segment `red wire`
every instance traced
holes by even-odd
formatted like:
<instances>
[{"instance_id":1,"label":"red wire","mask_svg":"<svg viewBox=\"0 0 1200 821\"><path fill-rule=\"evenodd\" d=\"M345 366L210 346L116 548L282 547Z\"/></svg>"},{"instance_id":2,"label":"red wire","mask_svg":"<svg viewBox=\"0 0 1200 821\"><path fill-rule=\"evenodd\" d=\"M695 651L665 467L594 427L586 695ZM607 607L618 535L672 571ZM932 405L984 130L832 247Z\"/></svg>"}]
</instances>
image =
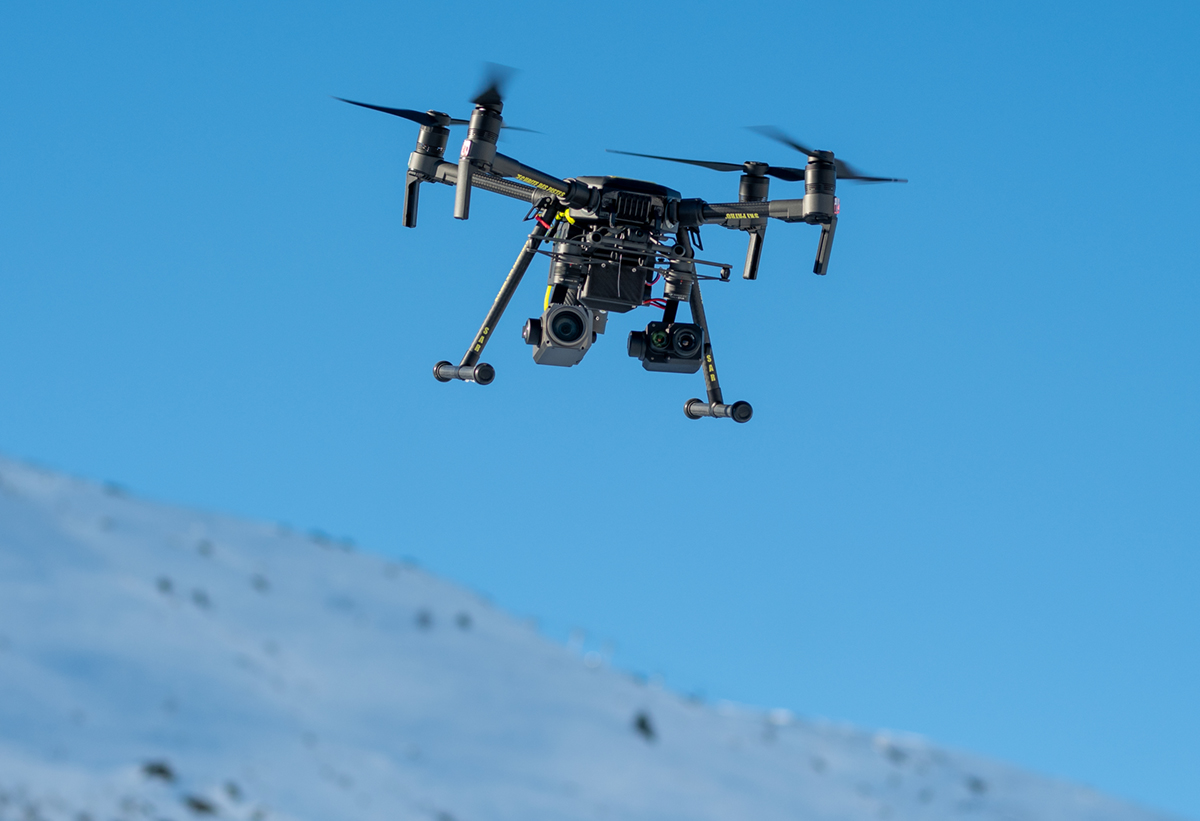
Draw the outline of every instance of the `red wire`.
<instances>
[{"instance_id":1,"label":"red wire","mask_svg":"<svg viewBox=\"0 0 1200 821\"><path fill-rule=\"evenodd\" d=\"M543 227L549 231L553 227L545 221L543 219L539 214L535 218L538 223Z\"/></svg>"}]
</instances>

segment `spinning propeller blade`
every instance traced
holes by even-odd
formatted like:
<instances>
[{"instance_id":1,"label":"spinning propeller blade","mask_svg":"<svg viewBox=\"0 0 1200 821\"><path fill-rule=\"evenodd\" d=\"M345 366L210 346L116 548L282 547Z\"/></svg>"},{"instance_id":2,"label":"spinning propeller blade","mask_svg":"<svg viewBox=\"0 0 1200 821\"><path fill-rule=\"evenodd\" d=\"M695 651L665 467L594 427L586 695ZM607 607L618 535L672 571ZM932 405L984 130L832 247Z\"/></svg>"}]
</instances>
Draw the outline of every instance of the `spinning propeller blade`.
<instances>
[{"instance_id":1,"label":"spinning propeller blade","mask_svg":"<svg viewBox=\"0 0 1200 821\"><path fill-rule=\"evenodd\" d=\"M610 153L656 159L699 166L717 171L726 172L740 171L744 173L752 173L749 163L732 163L713 161L695 160L606 149ZM784 181L802 181L804 177L804 170L795 168L757 164L757 171Z\"/></svg>"},{"instance_id":2,"label":"spinning propeller blade","mask_svg":"<svg viewBox=\"0 0 1200 821\"><path fill-rule=\"evenodd\" d=\"M623 151L611 149L605 150L610 153L669 161L699 166L722 172L742 170L744 165L739 164L711 161L693 160Z\"/></svg>"},{"instance_id":3,"label":"spinning propeller blade","mask_svg":"<svg viewBox=\"0 0 1200 821\"><path fill-rule=\"evenodd\" d=\"M464 125L469 122L463 119L451 118L447 115L436 112L423 112L412 110L387 107L337 97L333 98L354 105L378 111L409 120L423 126L445 125Z\"/></svg>"},{"instance_id":4,"label":"spinning propeller blade","mask_svg":"<svg viewBox=\"0 0 1200 821\"><path fill-rule=\"evenodd\" d=\"M888 178L865 175L842 160L836 158L833 160L839 180L850 180L862 182L893 182L906 183L908 179L898 178ZM807 156L812 156L815 152L799 143L781 130L773 126L754 126L749 129L789 147Z\"/></svg>"},{"instance_id":5,"label":"spinning propeller blade","mask_svg":"<svg viewBox=\"0 0 1200 821\"><path fill-rule=\"evenodd\" d=\"M515 72L514 68L490 62L485 64L485 87L471 100L475 105L498 109L502 107L504 96L504 88Z\"/></svg>"},{"instance_id":6,"label":"spinning propeller blade","mask_svg":"<svg viewBox=\"0 0 1200 821\"><path fill-rule=\"evenodd\" d=\"M469 120L450 117L439 112L423 112L407 109L401 109L382 106L336 97L333 98L357 106L382 112L403 118L423 126L440 125L446 126L453 125L469 125ZM507 130L538 134L542 133L535 130L506 124L502 127Z\"/></svg>"}]
</instances>

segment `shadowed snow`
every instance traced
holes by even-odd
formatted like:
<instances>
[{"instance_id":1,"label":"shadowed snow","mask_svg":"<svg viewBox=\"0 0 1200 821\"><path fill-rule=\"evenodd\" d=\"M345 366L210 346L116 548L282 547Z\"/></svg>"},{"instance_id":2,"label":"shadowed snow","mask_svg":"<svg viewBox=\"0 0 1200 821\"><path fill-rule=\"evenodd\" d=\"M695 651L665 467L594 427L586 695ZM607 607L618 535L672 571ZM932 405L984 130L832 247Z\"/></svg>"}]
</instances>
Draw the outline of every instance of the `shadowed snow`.
<instances>
[{"instance_id":1,"label":"shadowed snow","mask_svg":"<svg viewBox=\"0 0 1200 821\"><path fill-rule=\"evenodd\" d=\"M787 711L707 706L644 683L542 638L530 627L463 590L412 567L352 551L323 536L135 500L120 491L0 459L0 819L247 819L436 819L442 821L793 819L1027 819L1145 821L1161 817L1088 790L902 735L890 735L797 718Z\"/></svg>"}]
</instances>

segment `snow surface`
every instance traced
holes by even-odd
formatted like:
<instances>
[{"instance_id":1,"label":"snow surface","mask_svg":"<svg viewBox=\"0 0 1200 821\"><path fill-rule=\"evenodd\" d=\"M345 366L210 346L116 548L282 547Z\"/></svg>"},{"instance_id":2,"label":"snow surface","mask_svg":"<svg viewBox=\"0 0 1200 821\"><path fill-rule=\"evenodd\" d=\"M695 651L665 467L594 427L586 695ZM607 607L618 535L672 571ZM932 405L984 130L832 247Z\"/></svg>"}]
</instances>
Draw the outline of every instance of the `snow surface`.
<instances>
[{"instance_id":1,"label":"snow surface","mask_svg":"<svg viewBox=\"0 0 1200 821\"><path fill-rule=\"evenodd\" d=\"M229 818L248 821L316 819L472 821L738 819L1110 819L1128 821L1166 818L1086 789L902 735L870 732L775 711L697 703L543 639L532 626L493 608L477 596L408 565L358 553L320 536L132 499L119 490L0 459L0 821Z\"/></svg>"}]
</instances>

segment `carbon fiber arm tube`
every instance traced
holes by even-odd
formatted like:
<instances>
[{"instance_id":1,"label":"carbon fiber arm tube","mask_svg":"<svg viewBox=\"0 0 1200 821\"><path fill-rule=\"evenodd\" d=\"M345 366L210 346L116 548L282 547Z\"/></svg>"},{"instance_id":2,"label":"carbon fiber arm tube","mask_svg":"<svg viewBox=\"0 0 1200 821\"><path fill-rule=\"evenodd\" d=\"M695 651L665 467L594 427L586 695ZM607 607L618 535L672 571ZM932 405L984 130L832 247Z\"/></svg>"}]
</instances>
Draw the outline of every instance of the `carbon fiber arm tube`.
<instances>
[{"instance_id":1,"label":"carbon fiber arm tube","mask_svg":"<svg viewBox=\"0 0 1200 821\"><path fill-rule=\"evenodd\" d=\"M476 172L472 176L472 186L477 187L512 198L533 203L539 202L545 195L542 191L520 183ZM456 186L459 167L455 164L443 161L438 167L435 173L435 181L447 185Z\"/></svg>"},{"instance_id":2,"label":"carbon fiber arm tube","mask_svg":"<svg viewBox=\"0 0 1200 821\"><path fill-rule=\"evenodd\" d=\"M497 153L492 164L493 173L507 177L513 177L558 198L566 207L591 209L598 205L599 190L577 180L562 180L533 168L505 155Z\"/></svg>"},{"instance_id":3,"label":"carbon fiber arm tube","mask_svg":"<svg viewBox=\"0 0 1200 821\"><path fill-rule=\"evenodd\" d=\"M800 199L785 200L727 203L704 203L700 208L702 222L706 224L719 224L725 227L743 229L765 222L768 217L790 222L804 222L804 200Z\"/></svg>"},{"instance_id":4,"label":"carbon fiber arm tube","mask_svg":"<svg viewBox=\"0 0 1200 821\"><path fill-rule=\"evenodd\" d=\"M476 173L472 177L472 185L495 193L529 202L536 203L546 197L546 193L532 187L500 178Z\"/></svg>"},{"instance_id":5,"label":"carbon fiber arm tube","mask_svg":"<svg viewBox=\"0 0 1200 821\"><path fill-rule=\"evenodd\" d=\"M492 164L492 170L495 174L505 177L513 177L542 190L553 196L560 197L565 196L569 187L569 183L531 167L501 153L497 153Z\"/></svg>"}]
</instances>

